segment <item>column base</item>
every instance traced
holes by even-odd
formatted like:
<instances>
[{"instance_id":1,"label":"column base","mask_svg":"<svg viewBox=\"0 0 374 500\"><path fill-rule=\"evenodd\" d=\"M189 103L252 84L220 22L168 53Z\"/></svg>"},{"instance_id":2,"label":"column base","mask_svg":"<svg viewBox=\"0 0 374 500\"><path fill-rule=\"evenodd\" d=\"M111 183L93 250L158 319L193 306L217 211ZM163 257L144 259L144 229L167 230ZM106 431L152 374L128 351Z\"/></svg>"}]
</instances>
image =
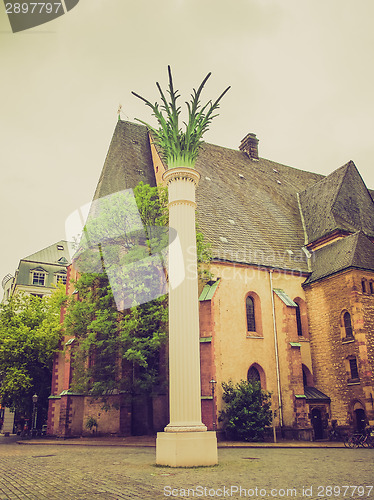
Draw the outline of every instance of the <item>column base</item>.
<instances>
[{"instance_id":1,"label":"column base","mask_svg":"<svg viewBox=\"0 0 374 500\"><path fill-rule=\"evenodd\" d=\"M156 447L156 464L174 467L182 467L209 466L218 464L217 440L215 431L206 431L204 432L160 432L157 434Z\"/></svg>"},{"instance_id":2,"label":"column base","mask_svg":"<svg viewBox=\"0 0 374 500\"><path fill-rule=\"evenodd\" d=\"M206 432L207 428L204 424L189 426L188 425L184 426L178 425L174 426L170 424L169 424L164 428L164 432L170 432L174 433L179 432L185 433L183 432Z\"/></svg>"}]
</instances>

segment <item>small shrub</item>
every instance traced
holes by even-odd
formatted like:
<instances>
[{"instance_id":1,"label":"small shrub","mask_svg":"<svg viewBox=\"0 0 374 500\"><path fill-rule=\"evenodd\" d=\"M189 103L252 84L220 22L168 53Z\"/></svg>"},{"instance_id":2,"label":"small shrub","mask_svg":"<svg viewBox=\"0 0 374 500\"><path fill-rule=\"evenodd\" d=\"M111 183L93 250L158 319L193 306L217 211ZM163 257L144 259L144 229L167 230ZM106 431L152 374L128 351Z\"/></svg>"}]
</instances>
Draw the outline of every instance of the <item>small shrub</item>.
<instances>
[{"instance_id":1,"label":"small shrub","mask_svg":"<svg viewBox=\"0 0 374 500\"><path fill-rule=\"evenodd\" d=\"M93 427L96 427L96 432L98 424L95 418L91 416L87 418L85 425L86 428L94 432Z\"/></svg>"},{"instance_id":2,"label":"small shrub","mask_svg":"<svg viewBox=\"0 0 374 500\"><path fill-rule=\"evenodd\" d=\"M223 427L226 432L227 438L235 440L248 441L264 441L265 427L270 425L272 421L271 400L271 395L269 392L262 390L259 382L243 380L236 384L231 381L222 383L223 391L223 400L225 404L225 408L220 412L219 421L223 421Z\"/></svg>"}]
</instances>

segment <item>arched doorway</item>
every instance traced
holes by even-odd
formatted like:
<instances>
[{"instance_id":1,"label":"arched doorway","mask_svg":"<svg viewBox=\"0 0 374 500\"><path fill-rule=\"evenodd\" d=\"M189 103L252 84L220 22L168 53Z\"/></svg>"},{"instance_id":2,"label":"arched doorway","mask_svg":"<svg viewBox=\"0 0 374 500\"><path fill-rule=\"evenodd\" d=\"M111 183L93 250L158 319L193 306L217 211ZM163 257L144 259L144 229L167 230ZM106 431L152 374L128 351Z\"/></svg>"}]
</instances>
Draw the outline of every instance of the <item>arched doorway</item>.
<instances>
[{"instance_id":1,"label":"arched doorway","mask_svg":"<svg viewBox=\"0 0 374 500\"><path fill-rule=\"evenodd\" d=\"M314 436L315 440L322 439L323 439L323 428L321 410L317 408L314 408L311 413L312 419L312 424L314 431Z\"/></svg>"},{"instance_id":2,"label":"arched doorway","mask_svg":"<svg viewBox=\"0 0 374 500\"><path fill-rule=\"evenodd\" d=\"M357 432L363 432L365 428L366 422L366 418L365 411L361 408L357 408L359 409L354 410L355 420L355 428Z\"/></svg>"}]
</instances>

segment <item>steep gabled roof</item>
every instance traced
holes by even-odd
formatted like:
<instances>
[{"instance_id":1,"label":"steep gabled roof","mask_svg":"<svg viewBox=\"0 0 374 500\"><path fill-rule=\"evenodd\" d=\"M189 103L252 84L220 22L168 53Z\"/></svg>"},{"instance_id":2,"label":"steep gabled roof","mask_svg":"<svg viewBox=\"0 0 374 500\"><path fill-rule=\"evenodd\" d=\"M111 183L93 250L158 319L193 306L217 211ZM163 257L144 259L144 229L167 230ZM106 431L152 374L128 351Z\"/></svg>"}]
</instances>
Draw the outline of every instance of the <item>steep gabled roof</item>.
<instances>
[{"instance_id":1,"label":"steep gabled roof","mask_svg":"<svg viewBox=\"0 0 374 500\"><path fill-rule=\"evenodd\" d=\"M152 186L156 186L156 182L153 169L151 152L147 128L141 125L119 120L117 123L98 184L93 199L95 200L116 192L135 187L141 181Z\"/></svg>"},{"instance_id":2,"label":"steep gabled roof","mask_svg":"<svg viewBox=\"0 0 374 500\"><path fill-rule=\"evenodd\" d=\"M196 195L198 224L207 241L211 243L214 258L229 261L308 272L307 259L303 250L305 239L302 216L305 222L309 242L333 231L338 227L350 232L361 230L368 234L374 233L373 220L374 203L352 161L327 177L317 174L303 171L262 158L253 160L245 152L203 143L195 166L201 177ZM125 189L133 188L141 181L152 185L156 185L147 127L128 122L118 121L95 194L94 200ZM302 215L299 208L298 193L301 201Z\"/></svg>"},{"instance_id":3,"label":"steep gabled roof","mask_svg":"<svg viewBox=\"0 0 374 500\"><path fill-rule=\"evenodd\" d=\"M374 236L374 202L359 173L354 163L351 161L304 191L300 193L300 201L308 242L311 243L337 230L352 232L361 230L369 236Z\"/></svg>"},{"instance_id":4,"label":"steep gabled roof","mask_svg":"<svg viewBox=\"0 0 374 500\"><path fill-rule=\"evenodd\" d=\"M374 244L361 230L355 233L340 239L320 248L313 253L312 262L312 273L305 282L305 285L315 282L344 270L352 268L374 271Z\"/></svg>"}]
</instances>

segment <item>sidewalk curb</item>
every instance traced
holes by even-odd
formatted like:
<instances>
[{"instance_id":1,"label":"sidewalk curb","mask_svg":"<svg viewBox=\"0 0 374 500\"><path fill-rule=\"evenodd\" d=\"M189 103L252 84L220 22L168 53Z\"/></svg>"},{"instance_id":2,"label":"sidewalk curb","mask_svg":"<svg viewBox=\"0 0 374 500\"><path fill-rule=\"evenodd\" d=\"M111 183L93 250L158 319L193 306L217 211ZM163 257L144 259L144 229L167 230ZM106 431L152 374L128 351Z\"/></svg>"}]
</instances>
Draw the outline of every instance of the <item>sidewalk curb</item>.
<instances>
[{"instance_id":1,"label":"sidewalk curb","mask_svg":"<svg viewBox=\"0 0 374 500\"><path fill-rule=\"evenodd\" d=\"M156 444L154 440L140 441L133 441L123 442L113 439L104 439L100 440L96 439L53 439L39 440L35 439L25 440L19 440L15 442L20 445L52 445L61 446L65 445L76 446L109 446L114 447L155 448ZM248 443L242 442L238 443L234 442L218 442L218 449L233 448L281 449L338 449L345 448L344 443L318 442L312 442L294 441L296 442L272 443Z\"/></svg>"}]
</instances>

